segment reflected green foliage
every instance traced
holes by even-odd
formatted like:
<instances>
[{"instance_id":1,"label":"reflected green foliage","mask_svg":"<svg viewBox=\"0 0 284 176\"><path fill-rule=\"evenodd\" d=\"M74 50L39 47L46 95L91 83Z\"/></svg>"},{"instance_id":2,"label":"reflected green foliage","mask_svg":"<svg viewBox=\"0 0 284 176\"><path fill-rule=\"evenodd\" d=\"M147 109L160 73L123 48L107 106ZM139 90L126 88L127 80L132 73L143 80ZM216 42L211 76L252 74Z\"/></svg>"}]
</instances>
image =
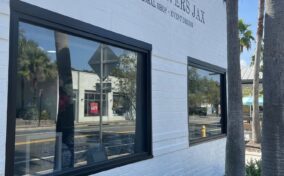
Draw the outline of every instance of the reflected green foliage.
<instances>
[{"instance_id":1,"label":"reflected green foliage","mask_svg":"<svg viewBox=\"0 0 284 176\"><path fill-rule=\"evenodd\" d=\"M260 160L258 161L250 161L246 166L246 176L261 176L261 162Z\"/></svg>"},{"instance_id":2,"label":"reflected green foliage","mask_svg":"<svg viewBox=\"0 0 284 176\"><path fill-rule=\"evenodd\" d=\"M43 110L41 113L41 120L46 120L50 119L50 115L47 110Z\"/></svg>"},{"instance_id":3,"label":"reflected green foliage","mask_svg":"<svg viewBox=\"0 0 284 176\"><path fill-rule=\"evenodd\" d=\"M19 35L18 50L18 68L17 72L21 80L22 98L21 96L22 102L22 108L21 112L25 119L38 119L38 114L42 114L35 112L36 107L38 107L39 101L38 101L41 96L41 91L39 91L39 83L42 83L48 80L55 79L57 76L57 69L56 64L51 61L47 54L35 41L27 39L25 35L24 31L20 31ZM29 87L33 95L32 102L28 103L29 107L28 109L24 109L24 102L23 102L25 91L25 87ZM25 86L25 84L30 85L32 86Z\"/></svg>"},{"instance_id":4,"label":"reflected green foliage","mask_svg":"<svg viewBox=\"0 0 284 176\"><path fill-rule=\"evenodd\" d=\"M209 77L198 74L198 70L196 68L190 67L188 71L189 87L189 108L191 109L201 107L201 105L208 104L213 105L213 106L218 112L218 106L220 103L220 83L214 80Z\"/></svg>"},{"instance_id":5,"label":"reflected green foliage","mask_svg":"<svg viewBox=\"0 0 284 176\"><path fill-rule=\"evenodd\" d=\"M37 120L38 116L39 116L39 112L38 109L32 106L33 107L30 107L26 108L19 112L21 113L18 114L22 119L27 120Z\"/></svg>"},{"instance_id":6,"label":"reflected green foliage","mask_svg":"<svg viewBox=\"0 0 284 176\"><path fill-rule=\"evenodd\" d=\"M241 18L238 23L239 32L240 44L240 50L242 53L244 48L246 48L248 51L251 47L252 41L254 41L255 40L253 36L252 30L249 29L250 25L249 24L245 24L243 20Z\"/></svg>"},{"instance_id":7,"label":"reflected green foliage","mask_svg":"<svg viewBox=\"0 0 284 176\"><path fill-rule=\"evenodd\" d=\"M136 87L137 67L137 54L131 53L125 53L120 56L119 57L120 63L119 61L119 66L112 70L114 71L110 74L118 79L118 81L116 85L121 96L121 100L119 104L123 106L123 108L130 114L128 114L130 119L134 119L135 118L136 110ZM118 104L114 104L114 108L120 108L118 107L119 105Z\"/></svg>"},{"instance_id":8,"label":"reflected green foliage","mask_svg":"<svg viewBox=\"0 0 284 176\"><path fill-rule=\"evenodd\" d=\"M21 32L19 38L19 51L18 68L18 72L19 74L23 79L32 83L33 92L35 93L39 82L43 82L47 80L48 79L52 79L56 78L57 74L57 68L55 63L52 63L47 54L44 50L39 47L37 43L32 40L29 40L25 37L23 32Z\"/></svg>"}]
</instances>

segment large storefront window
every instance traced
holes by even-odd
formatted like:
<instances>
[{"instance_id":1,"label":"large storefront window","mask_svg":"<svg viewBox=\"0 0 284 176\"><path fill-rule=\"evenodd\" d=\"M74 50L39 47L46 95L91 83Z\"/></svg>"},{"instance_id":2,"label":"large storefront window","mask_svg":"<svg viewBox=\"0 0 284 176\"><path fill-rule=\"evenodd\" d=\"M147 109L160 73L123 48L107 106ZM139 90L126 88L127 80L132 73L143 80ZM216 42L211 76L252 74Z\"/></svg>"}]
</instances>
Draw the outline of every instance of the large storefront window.
<instances>
[{"instance_id":1,"label":"large storefront window","mask_svg":"<svg viewBox=\"0 0 284 176\"><path fill-rule=\"evenodd\" d=\"M145 72L142 70L146 54L79 37L55 30L23 22L19 22L16 91L16 109L14 167L14 175L51 175L63 173L85 166L99 167L122 157L123 162L129 158L133 158L138 154L149 153L147 147L146 122L146 102L145 95L146 85ZM121 99L115 95L123 95Z\"/></svg>"},{"instance_id":2,"label":"large storefront window","mask_svg":"<svg viewBox=\"0 0 284 176\"><path fill-rule=\"evenodd\" d=\"M225 84L225 77L224 72L219 71L223 69L215 69L211 67L206 64L206 66L201 65L193 64L189 61L188 72L188 105L189 127L189 141L194 142L220 135L224 132L225 120L225 109L226 107L225 102L226 92L224 88Z\"/></svg>"}]
</instances>

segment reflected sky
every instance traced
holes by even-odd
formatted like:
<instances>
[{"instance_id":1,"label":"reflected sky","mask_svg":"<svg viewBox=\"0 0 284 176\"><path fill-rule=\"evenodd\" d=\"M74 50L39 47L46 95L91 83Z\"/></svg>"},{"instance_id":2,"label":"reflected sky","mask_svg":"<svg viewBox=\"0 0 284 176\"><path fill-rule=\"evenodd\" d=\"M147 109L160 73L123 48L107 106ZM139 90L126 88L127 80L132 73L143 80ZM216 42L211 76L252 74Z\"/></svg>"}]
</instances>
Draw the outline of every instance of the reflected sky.
<instances>
[{"instance_id":1,"label":"reflected sky","mask_svg":"<svg viewBox=\"0 0 284 176\"><path fill-rule=\"evenodd\" d=\"M211 72L206 70L205 70L194 68L190 66L188 67L188 71L195 69L196 69L197 73L200 79L201 78L205 78L209 80L212 80L218 83L220 83L220 73Z\"/></svg>"},{"instance_id":2,"label":"reflected sky","mask_svg":"<svg viewBox=\"0 0 284 176\"><path fill-rule=\"evenodd\" d=\"M88 62L93 55L97 49L99 47L100 43L78 37L72 36L73 35L68 35L68 44L70 49L70 53L72 62L72 68L77 70L92 71L94 70L89 66ZM54 30L51 30L37 26L21 22L19 26L20 26L20 31L24 33L24 35L28 40L32 40L36 42L39 46L42 49L47 52L49 57L52 61L56 61L56 54L54 34ZM117 56L120 56L126 52L126 50L112 46L110 47Z\"/></svg>"}]
</instances>

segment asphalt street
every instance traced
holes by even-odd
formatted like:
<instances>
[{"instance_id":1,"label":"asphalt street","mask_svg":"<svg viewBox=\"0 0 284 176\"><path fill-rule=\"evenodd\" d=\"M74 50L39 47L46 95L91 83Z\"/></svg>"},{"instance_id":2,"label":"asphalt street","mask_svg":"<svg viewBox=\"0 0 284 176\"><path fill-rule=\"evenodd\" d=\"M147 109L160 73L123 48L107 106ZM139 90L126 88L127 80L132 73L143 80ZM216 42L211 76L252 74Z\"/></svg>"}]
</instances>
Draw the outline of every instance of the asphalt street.
<instances>
[{"instance_id":1,"label":"asphalt street","mask_svg":"<svg viewBox=\"0 0 284 176\"><path fill-rule=\"evenodd\" d=\"M15 155L15 175L39 175L53 171L55 154L56 138L60 139L60 135L56 135L54 126L47 128L40 128L18 129L16 132ZM127 155L133 153L134 138L135 128L135 124L128 124L115 124L103 125L103 143L107 159L111 159L118 156ZM88 160L88 154L95 150L95 146L99 143L99 126L90 124L91 125L79 125L75 127L74 142L74 166L76 167L86 165Z\"/></svg>"},{"instance_id":2,"label":"asphalt street","mask_svg":"<svg viewBox=\"0 0 284 176\"><path fill-rule=\"evenodd\" d=\"M16 132L15 155L15 170L14 168L15 175L40 175L53 172L54 171L56 147L56 137L58 141L62 141L62 136L56 135L54 126L48 127L17 128ZM103 146L106 156L105 161L116 157L132 154L134 150L135 126L135 122L117 124L116 123L103 125ZM91 162L88 157L97 151L96 147L99 142L99 128L98 124L85 124L81 125L76 125L74 133L74 167L86 165ZM202 125L206 125L206 130L207 136L221 133L220 123L220 119L200 118L190 119L189 129L190 133L190 139L199 138L201 137L201 129ZM100 154L92 156L95 158L101 156Z\"/></svg>"}]
</instances>

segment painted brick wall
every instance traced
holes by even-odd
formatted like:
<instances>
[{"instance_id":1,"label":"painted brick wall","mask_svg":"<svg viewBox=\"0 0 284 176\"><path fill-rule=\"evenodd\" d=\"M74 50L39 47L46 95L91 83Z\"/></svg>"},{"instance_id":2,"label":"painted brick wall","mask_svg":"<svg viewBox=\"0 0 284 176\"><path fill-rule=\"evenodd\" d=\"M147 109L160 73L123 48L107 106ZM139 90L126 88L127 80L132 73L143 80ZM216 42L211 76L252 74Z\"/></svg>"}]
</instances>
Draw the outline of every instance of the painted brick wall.
<instances>
[{"instance_id":1,"label":"painted brick wall","mask_svg":"<svg viewBox=\"0 0 284 176\"><path fill-rule=\"evenodd\" d=\"M10 17L9 0L0 0L0 74L0 125L1 123L0 132L0 175L4 175L5 165L5 153L6 132L7 110L7 101L8 79L8 72L9 50L9 29L10 21L9 23Z\"/></svg>"},{"instance_id":2,"label":"painted brick wall","mask_svg":"<svg viewBox=\"0 0 284 176\"><path fill-rule=\"evenodd\" d=\"M97 174L95 175L102 176L223 176L224 174L224 147L225 139L220 140L192 147L189 149L183 149L166 153L155 157L154 159L144 161L128 165Z\"/></svg>"},{"instance_id":3,"label":"painted brick wall","mask_svg":"<svg viewBox=\"0 0 284 176\"><path fill-rule=\"evenodd\" d=\"M195 21L193 28L181 23L153 8L141 0L129 0L125 1L117 0L99 0L95 1L85 0L73 0L72 3L68 0L23 0L30 3L112 31L153 44L152 63L152 83L153 95L152 100L153 112L152 116L153 126L153 146L154 158L152 159L132 164L97 174L101 176L134 176L164 176L193 175L220 176L224 174L225 145L226 139L223 139L199 145L190 148L188 142L187 107L187 56L208 62L226 68L226 18L225 3L221 0L189 0L193 3L196 4L206 12L206 23L202 24ZM8 49L8 37L9 13L8 0L0 1L0 69L1 73L0 78L0 104L1 124L6 124L6 112ZM0 129L0 145L5 147L5 125ZM0 158L0 176L4 169L4 157ZM156 0L156 2L167 4L166 0ZM0 154L4 154L4 147L1 147Z\"/></svg>"}]
</instances>

